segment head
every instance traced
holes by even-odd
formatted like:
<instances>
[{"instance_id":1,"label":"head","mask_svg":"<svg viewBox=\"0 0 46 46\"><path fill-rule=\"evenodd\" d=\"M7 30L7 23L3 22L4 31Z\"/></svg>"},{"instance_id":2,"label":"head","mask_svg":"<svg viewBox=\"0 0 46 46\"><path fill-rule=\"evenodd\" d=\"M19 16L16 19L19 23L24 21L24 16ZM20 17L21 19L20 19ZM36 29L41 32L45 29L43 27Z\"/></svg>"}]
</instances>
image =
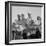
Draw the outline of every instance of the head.
<instances>
[{"instance_id":1,"label":"head","mask_svg":"<svg viewBox=\"0 0 46 46\"><path fill-rule=\"evenodd\" d=\"M18 15L18 20L20 20L20 15L18 13L17 17Z\"/></svg>"},{"instance_id":2,"label":"head","mask_svg":"<svg viewBox=\"0 0 46 46\"><path fill-rule=\"evenodd\" d=\"M22 19L24 19L24 14L21 14Z\"/></svg>"},{"instance_id":3,"label":"head","mask_svg":"<svg viewBox=\"0 0 46 46\"><path fill-rule=\"evenodd\" d=\"M37 16L37 20L41 20L40 16Z\"/></svg>"},{"instance_id":4,"label":"head","mask_svg":"<svg viewBox=\"0 0 46 46\"><path fill-rule=\"evenodd\" d=\"M28 12L28 17L31 18L31 14L29 13Z\"/></svg>"}]
</instances>

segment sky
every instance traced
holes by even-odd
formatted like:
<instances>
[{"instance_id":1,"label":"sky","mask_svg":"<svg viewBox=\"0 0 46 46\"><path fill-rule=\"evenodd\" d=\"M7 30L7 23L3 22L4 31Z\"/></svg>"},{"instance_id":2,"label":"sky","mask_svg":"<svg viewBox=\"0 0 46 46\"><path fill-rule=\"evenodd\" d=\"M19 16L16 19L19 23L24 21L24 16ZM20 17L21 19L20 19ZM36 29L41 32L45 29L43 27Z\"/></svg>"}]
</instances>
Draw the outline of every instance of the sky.
<instances>
[{"instance_id":1,"label":"sky","mask_svg":"<svg viewBox=\"0 0 46 46\"><path fill-rule=\"evenodd\" d=\"M29 17L28 16L28 13L30 13L33 20L37 20L37 16L41 16L41 7L31 7L19 6L12 6L12 23L16 21L14 20L17 19L17 15L20 14L20 16L23 12L25 18Z\"/></svg>"}]
</instances>

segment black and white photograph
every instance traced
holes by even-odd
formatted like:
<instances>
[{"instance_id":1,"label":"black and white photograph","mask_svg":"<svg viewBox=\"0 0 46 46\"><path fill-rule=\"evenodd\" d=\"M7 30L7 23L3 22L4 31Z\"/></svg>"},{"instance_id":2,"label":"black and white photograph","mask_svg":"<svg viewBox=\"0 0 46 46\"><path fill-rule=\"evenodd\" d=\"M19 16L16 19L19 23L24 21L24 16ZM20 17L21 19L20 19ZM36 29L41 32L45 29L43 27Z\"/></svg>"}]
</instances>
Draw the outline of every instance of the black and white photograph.
<instances>
[{"instance_id":1,"label":"black and white photograph","mask_svg":"<svg viewBox=\"0 0 46 46\"><path fill-rule=\"evenodd\" d=\"M6 13L5 11L6 15L6 27L5 36L6 40L5 38L6 41L4 41L8 44L12 44L25 43L38 43L36 42L40 43L38 42L44 42L45 37L44 39L45 36L44 35L45 32L44 27L44 15L45 17L44 10L45 10L44 7L44 3L33 3L29 2L31 3L27 2L7 2L5 3L6 11L5 9Z\"/></svg>"}]
</instances>

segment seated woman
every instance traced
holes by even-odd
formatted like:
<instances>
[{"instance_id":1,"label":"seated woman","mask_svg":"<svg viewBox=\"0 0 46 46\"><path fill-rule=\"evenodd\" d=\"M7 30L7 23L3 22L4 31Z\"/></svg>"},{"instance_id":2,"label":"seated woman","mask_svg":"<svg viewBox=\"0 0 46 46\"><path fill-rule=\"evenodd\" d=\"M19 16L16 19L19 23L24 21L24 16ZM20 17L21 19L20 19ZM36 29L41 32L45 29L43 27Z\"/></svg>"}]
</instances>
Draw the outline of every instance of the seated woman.
<instances>
[{"instance_id":1,"label":"seated woman","mask_svg":"<svg viewBox=\"0 0 46 46\"><path fill-rule=\"evenodd\" d=\"M29 39L31 34L30 32L31 30L30 31L27 27L27 29L24 29L23 32L23 39Z\"/></svg>"},{"instance_id":2,"label":"seated woman","mask_svg":"<svg viewBox=\"0 0 46 46\"><path fill-rule=\"evenodd\" d=\"M31 35L30 34L30 39L42 38L41 37L41 33L39 29L40 28L36 28L36 33Z\"/></svg>"},{"instance_id":3,"label":"seated woman","mask_svg":"<svg viewBox=\"0 0 46 46\"><path fill-rule=\"evenodd\" d=\"M27 39L27 37L26 33L23 33L23 39Z\"/></svg>"},{"instance_id":4,"label":"seated woman","mask_svg":"<svg viewBox=\"0 0 46 46\"><path fill-rule=\"evenodd\" d=\"M39 29L40 28L36 28L36 38L41 38L41 33Z\"/></svg>"}]
</instances>

